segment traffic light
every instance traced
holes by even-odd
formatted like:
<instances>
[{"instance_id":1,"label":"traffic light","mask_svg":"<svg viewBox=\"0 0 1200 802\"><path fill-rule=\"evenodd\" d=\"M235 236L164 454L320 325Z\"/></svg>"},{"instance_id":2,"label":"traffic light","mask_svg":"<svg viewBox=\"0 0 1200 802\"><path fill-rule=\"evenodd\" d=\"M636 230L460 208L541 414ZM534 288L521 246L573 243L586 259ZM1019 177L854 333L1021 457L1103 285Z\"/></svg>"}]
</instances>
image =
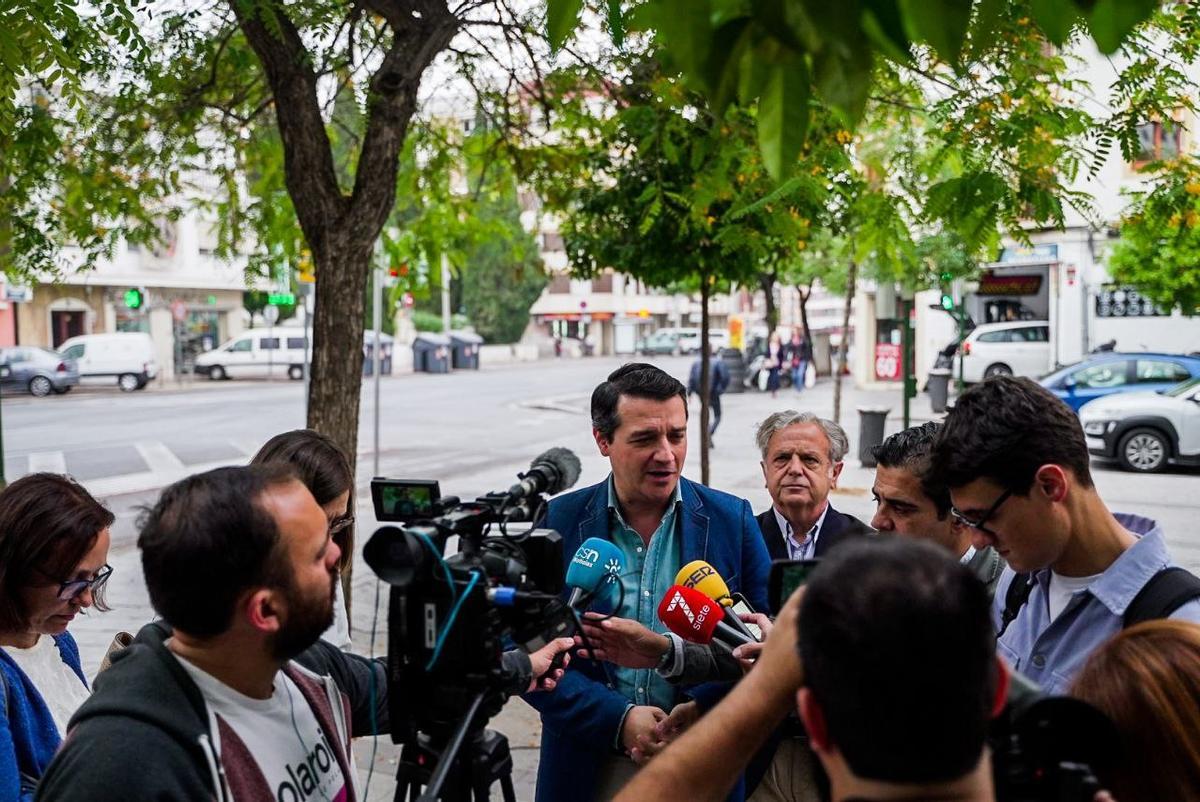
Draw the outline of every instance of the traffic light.
<instances>
[{"instance_id":1,"label":"traffic light","mask_svg":"<svg viewBox=\"0 0 1200 802\"><path fill-rule=\"evenodd\" d=\"M954 278L953 274L948 272L944 272L939 275L941 290L940 305L943 310L950 313L954 313L956 306L956 302L953 293L952 285Z\"/></svg>"},{"instance_id":2,"label":"traffic light","mask_svg":"<svg viewBox=\"0 0 1200 802\"><path fill-rule=\"evenodd\" d=\"M130 288L124 294L124 300L126 307L132 310L137 310L142 308L145 302L145 295L142 289L135 288Z\"/></svg>"}]
</instances>

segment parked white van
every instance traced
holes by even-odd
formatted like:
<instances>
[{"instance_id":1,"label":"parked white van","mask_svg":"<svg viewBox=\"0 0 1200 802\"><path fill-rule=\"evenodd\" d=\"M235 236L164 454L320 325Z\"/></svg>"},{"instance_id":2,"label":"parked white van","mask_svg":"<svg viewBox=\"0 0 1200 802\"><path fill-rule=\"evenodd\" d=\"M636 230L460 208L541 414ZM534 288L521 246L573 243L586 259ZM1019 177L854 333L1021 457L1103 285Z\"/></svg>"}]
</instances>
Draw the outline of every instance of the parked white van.
<instances>
[{"instance_id":1,"label":"parked white van","mask_svg":"<svg viewBox=\"0 0 1200 802\"><path fill-rule=\"evenodd\" d=\"M272 327L248 330L213 350L196 357L194 371L213 380L232 378L274 378L286 376L296 380L303 379L305 359L305 333L302 327Z\"/></svg>"},{"instance_id":2,"label":"parked white van","mask_svg":"<svg viewBox=\"0 0 1200 802\"><path fill-rule=\"evenodd\" d=\"M158 373L158 367L154 357L154 344L149 334L138 332L115 332L109 333L82 335L67 339L59 346L59 352L64 358L74 360L78 367L81 385L115 385L125 392L143 389Z\"/></svg>"}]
</instances>

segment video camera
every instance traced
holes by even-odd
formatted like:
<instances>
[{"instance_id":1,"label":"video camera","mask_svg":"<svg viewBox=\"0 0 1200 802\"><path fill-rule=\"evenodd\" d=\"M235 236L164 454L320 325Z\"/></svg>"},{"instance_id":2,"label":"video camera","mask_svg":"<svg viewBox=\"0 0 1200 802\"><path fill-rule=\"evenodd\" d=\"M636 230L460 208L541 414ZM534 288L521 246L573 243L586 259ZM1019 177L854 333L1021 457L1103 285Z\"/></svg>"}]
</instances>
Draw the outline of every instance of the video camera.
<instances>
[{"instance_id":1,"label":"video camera","mask_svg":"<svg viewBox=\"0 0 1200 802\"><path fill-rule=\"evenodd\" d=\"M992 754L993 774L998 802L1090 802L1102 787L1092 768L1111 764L1117 755L1119 739L1115 726L1105 715L1083 701L1069 697L1045 696L1037 686L1013 671L1005 709L993 722L989 738Z\"/></svg>"},{"instance_id":2,"label":"video camera","mask_svg":"<svg viewBox=\"0 0 1200 802\"><path fill-rule=\"evenodd\" d=\"M572 486L581 472L578 458L567 449L553 448L540 455L507 491L492 492L464 504L458 497L441 497L438 481L374 478L371 487L377 520L390 523L377 529L364 548L364 558L373 571L390 586L388 609L388 694L393 741L405 744L395 798L405 799L406 786L427 786L422 799L438 799L448 777L445 799L467 799L474 789L500 779L509 798L511 760L504 737L483 727L502 707L513 679L504 669L502 653L514 644L532 653L556 637L574 634L576 617L559 595L563 588L563 549L561 536L552 530L521 527L521 532L509 532L513 524L534 522L543 516L548 497ZM460 747L469 739L470 755L464 757L462 769L449 776ZM458 538L458 552L449 557L443 556L452 538Z\"/></svg>"}]
</instances>

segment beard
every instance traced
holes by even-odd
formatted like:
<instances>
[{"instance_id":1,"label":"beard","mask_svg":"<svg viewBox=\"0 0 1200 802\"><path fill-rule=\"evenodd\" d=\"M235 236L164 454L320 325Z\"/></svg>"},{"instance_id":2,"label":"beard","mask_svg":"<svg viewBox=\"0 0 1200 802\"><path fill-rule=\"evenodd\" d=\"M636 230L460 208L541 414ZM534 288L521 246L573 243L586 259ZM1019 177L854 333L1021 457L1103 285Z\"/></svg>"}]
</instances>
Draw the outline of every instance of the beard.
<instances>
[{"instance_id":1,"label":"beard","mask_svg":"<svg viewBox=\"0 0 1200 802\"><path fill-rule=\"evenodd\" d=\"M294 576L290 579L287 589L288 613L287 620L275 636L272 645L273 656L280 661L289 661L312 646L331 625L334 618L334 602L338 577L337 572L330 572L330 583L328 593L324 591L306 594L298 587Z\"/></svg>"}]
</instances>

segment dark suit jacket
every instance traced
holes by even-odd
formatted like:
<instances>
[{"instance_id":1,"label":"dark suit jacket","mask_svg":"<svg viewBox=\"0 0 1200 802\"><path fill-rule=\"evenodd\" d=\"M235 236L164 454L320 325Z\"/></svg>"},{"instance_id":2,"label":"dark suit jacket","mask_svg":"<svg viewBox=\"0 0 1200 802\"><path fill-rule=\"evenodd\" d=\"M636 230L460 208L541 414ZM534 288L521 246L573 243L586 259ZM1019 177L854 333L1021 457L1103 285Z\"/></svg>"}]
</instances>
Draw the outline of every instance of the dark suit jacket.
<instances>
[{"instance_id":1,"label":"dark suit jacket","mask_svg":"<svg viewBox=\"0 0 1200 802\"><path fill-rule=\"evenodd\" d=\"M543 729L536 796L537 802L585 802L592 798L599 769L607 756L613 754L615 741L629 701L610 684L603 664L576 657L553 693L530 693L523 698L542 715ZM682 508L680 512L681 564L704 559L725 579L731 591L741 591L757 609L767 610L767 578L770 566L748 501L680 478ZM557 530L563 537L564 569L582 542L591 536L609 540L608 481L552 499L543 526ZM690 689L689 694L706 711L729 689L727 684L709 684ZM744 790L739 782L728 799L743 800Z\"/></svg>"},{"instance_id":2,"label":"dark suit jacket","mask_svg":"<svg viewBox=\"0 0 1200 802\"><path fill-rule=\"evenodd\" d=\"M862 536L875 534L874 530L856 518L839 512L830 505L822 527L818 535L814 556L818 558L825 556L829 551L843 541ZM756 516L768 551L773 561L790 559L786 544L772 507Z\"/></svg>"}]
</instances>

